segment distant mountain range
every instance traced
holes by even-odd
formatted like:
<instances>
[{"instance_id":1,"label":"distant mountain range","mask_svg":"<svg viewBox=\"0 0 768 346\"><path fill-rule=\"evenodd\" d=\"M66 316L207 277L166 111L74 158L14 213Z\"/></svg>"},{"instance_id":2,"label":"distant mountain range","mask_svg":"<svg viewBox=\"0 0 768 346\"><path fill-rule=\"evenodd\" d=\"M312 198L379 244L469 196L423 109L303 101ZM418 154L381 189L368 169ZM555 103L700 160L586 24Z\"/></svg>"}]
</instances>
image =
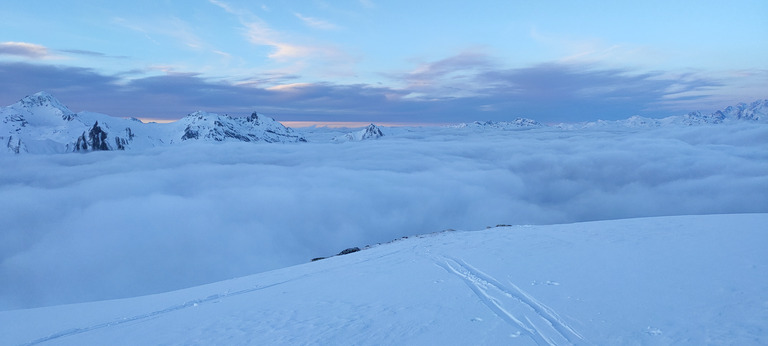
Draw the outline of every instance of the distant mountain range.
<instances>
[{"instance_id":1,"label":"distant mountain range","mask_svg":"<svg viewBox=\"0 0 768 346\"><path fill-rule=\"evenodd\" d=\"M510 122L504 121L482 121L477 121L470 123L463 123L451 125L447 127L458 128L485 129L508 129L525 128L540 127L544 126L544 125L535 120L524 118L516 118L515 120Z\"/></svg>"},{"instance_id":2,"label":"distant mountain range","mask_svg":"<svg viewBox=\"0 0 768 346\"><path fill-rule=\"evenodd\" d=\"M151 123L144 123L137 119L125 119L92 112L84 112L74 113L50 94L42 92L25 97L17 103L0 109L0 139L8 151L14 153L34 152L45 153L137 149L190 141L206 141L215 142L232 141L255 142L301 142L306 141L303 137L271 118L254 113L247 117L232 117L199 111L192 113L177 121L165 124Z\"/></svg>"},{"instance_id":3,"label":"distant mountain range","mask_svg":"<svg viewBox=\"0 0 768 346\"><path fill-rule=\"evenodd\" d=\"M614 121L607 121L601 120L589 122L570 124L565 123L554 125L555 127L567 129L582 128L590 128L612 126L636 128L650 128L666 126L683 126L708 125L730 123L742 121L764 123L768 123L768 99L764 99L755 101L749 104L741 103L735 106L729 106L722 110L719 110L709 114L705 114L699 111L690 112L684 115L674 116L658 119L639 116L633 116L627 119Z\"/></svg>"},{"instance_id":4,"label":"distant mountain range","mask_svg":"<svg viewBox=\"0 0 768 346\"><path fill-rule=\"evenodd\" d=\"M91 112L73 112L53 96L44 91L25 97L16 103L0 109L0 147L0 152L13 153L52 153L140 149L191 141L223 142L227 141L280 143L307 142L304 136L268 117L254 113L247 117L233 117L200 111L192 113L177 121L165 124L145 123L136 118L127 119ZM634 116L624 120L544 125L535 120L518 118L510 122L499 122L491 121L456 124L448 127L459 129L471 129L476 131L526 129L544 127L553 127L563 129L578 129L608 127L650 128L665 126L685 126L728 123L742 121L766 123L768 119L768 100L759 100L748 104L742 103L708 114L693 112L683 115L657 119ZM379 127L372 124L364 129L334 137L331 141L340 142L376 139L385 136Z\"/></svg>"}]
</instances>

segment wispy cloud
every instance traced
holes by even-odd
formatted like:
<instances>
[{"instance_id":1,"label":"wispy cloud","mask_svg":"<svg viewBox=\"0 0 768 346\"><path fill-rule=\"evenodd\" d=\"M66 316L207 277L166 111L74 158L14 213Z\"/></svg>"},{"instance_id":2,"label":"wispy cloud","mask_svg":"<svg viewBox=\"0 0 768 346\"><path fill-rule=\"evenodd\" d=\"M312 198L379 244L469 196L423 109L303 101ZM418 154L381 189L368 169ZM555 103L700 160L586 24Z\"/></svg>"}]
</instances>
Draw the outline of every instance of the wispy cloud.
<instances>
[{"instance_id":1,"label":"wispy cloud","mask_svg":"<svg viewBox=\"0 0 768 346\"><path fill-rule=\"evenodd\" d=\"M313 68L317 70L326 69L343 63L348 69L352 59L339 49L333 46L314 43L309 44L301 42L306 40L296 39L293 35L275 30L265 21L248 10L236 7L219 0L209 0L210 3L237 17L244 29L244 35L247 41L255 45L272 47L273 51L266 56L280 63L293 64L288 72L295 73L302 69ZM327 30L337 28L334 24L295 13L294 15L307 25L315 28Z\"/></svg>"},{"instance_id":2,"label":"wispy cloud","mask_svg":"<svg viewBox=\"0 0 768 346\"><path fill-rule=\"evenodd\" d=\"M263 22L252 22L242 23L247 28L246 35L247 40L254 44L264 46L270 46L274 48L274 51L268 55L269 58L281 60L282 59L299 58L307 56L314 50L312 47L293 44L279 38L280 35Z\"/></svg>"},{"instance_id":3,"label":"wispy cloud","mask_svg":"<svg viewBox=\"0 0 768 346\"><path fill-rule=\"evenodd\" d=\"M302 21L306 25L312 28L323 30L336 30L340 27L333 23L323 20L303 15L300 13L294 13L294 15Z\"/></svg>"},{"instance_id":4,"label":"wispy cloud","mask_svg":"<svg viewBox=\"0 0 768 346\"><path fill-rule=\"evenodd\" d=\"M556 61L563 63L575 63L579 64L598 63L625 66L629 64L645 65L663 60L664 53L653 49L648 46L626 43L608 43L599 38L577 38L543 32L536 28L531 28L529 37L538 43L556 51L559 56Z\"/></svg>"},{"instance_id":5,"label":"wispy cloud","mask_svg":"<svg viewBox=\"0 0 768 346\"><path fill-rule=\"evenodd\" d=\"M49 50L44 46L37 44L22 42L0 42L0 55L6 55L23 57L33 59L42 59L50 57Z\"/></svg>"},{"instance_id":6,"label":"wispy cloud","mask_svg":"<svg viewBox=\"0 0 768 346\"><path fill-rule=\"evenodd\" d=\"M359 0L359 3L363 6L367 8L375 8L376 6L376 4L371 0Z\"/></svg>"},{"instance_id":7,"label":"wispy cloud","mask_svg":"<svg viewBox=\"0 0 768 346\"><path fill-rule=\"evenodd\" d=\"M113 23L135 32L142 34L148 40L154 44L161 47L170 46L181 46L196 52L204 52L223 57L228 59L230 54L221 50L215 44L208 42L200 37L195 26L184 20L174 16L169 17L157 18L128 19L124 18L114 18ZM71 50L68 52L75 53L88 54L88 51L77 51Z\"/></svg>"},{"instance_id":8,"label":"wispy cloud","mask_svg":"<svg viewBox=\"0 0 768 346\"><path fill-rule=\"evenodd\" d=\"M424 94L446 97L458 97L476 95L477 91L487 86L487 81L483 81L483 85L478 85L477 76L485 71L494 69L495 64L488 56L479 53L463 52L463 53L433 62L423 63L410 72L391 76L398 80L407 82L405 89Z\"/></svg>"},{"instance_id":9,"label":"wispy cloud","mask_svg":"<svg viewBox=\"0 0 768 346\"><path fill-rule=\"evenodd\" d=\"M94 51L77 49L61 49L56 51L59 52L89 57L102 58L122 59L129 58L126 56L118 56L108 55L104 53Z\"/></svg>"}]
</instances>

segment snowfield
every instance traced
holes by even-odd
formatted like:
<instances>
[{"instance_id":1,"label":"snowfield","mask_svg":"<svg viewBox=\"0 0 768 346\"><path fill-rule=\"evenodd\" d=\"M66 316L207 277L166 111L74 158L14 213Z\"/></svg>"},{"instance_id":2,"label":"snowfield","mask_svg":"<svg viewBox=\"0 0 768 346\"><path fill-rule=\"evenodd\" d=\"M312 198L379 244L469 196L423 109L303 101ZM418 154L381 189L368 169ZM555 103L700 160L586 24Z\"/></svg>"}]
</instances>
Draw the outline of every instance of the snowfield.
<instances>
[{"instance_id":1,"label":"snowfield","mask_svg":"<svg viewBox=\"0 0 768 346\"><path fill-rule=\"evenodd\" d=\"M101 345L200 344L332 344L336 345L425 344L518 344L522 345L607 344L730 344L747 345L768 343L768 275L767 213L661 217L541 226L509 226L476 231L449 231L403 239L349 254L273 271L172 292L127 299L0 312L0 344Z\"/></svg>"}]
</instances>

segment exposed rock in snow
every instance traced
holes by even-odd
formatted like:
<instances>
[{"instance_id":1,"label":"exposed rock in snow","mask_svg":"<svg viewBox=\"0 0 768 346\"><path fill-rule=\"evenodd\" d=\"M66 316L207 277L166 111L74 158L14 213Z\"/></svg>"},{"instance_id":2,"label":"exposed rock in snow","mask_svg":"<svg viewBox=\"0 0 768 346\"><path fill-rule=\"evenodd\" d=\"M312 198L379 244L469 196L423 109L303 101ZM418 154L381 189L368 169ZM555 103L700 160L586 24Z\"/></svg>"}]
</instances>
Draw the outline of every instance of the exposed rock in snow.
<instances>
[{"instance_id":1,"label":"exposed rock in snow","mask_svg":"<svg viewBox=\"0 0 768 346\"><path fill-rule=\"evenodd\" d=\"M690 112L686 114L658 119L648 118L640 116L633 116L627 119L613 121L599 120L590 122L572 123L564 123L552 125L557 128L572 130L578 129L608 127L645 128L653 128L665 126L691 126L724 124L738 122L758 122L763 123L768 122L768 100L759 100L749 104L741 103L735 106L729 106L724 109L707 114L700 111Z\"/></svg>"},{"instance_id":2,"label":"exposed rock in snow","mask_svg":"<svg viewBox=\"0 0 768 346\"><path fill-rule=\"evenodd\" d=\"M4 152L15 153L50 153L137 149L177 143L189 140L211 141L278 142L302 142L306 141L302 136L271 118L254 113L247 117L239 118L203 112L195 112L176 122L165 124L150 123L146 124L135 118L125 119L113 117L103 114L88 112L74 113L50 94L42 92L25 97L17 103L0 109L0 141L5 147Z\"/></svg>"},{"instance_id":3,"label":"exposed rock in snow","mask_svg":"<svg viewBox=\"0 0 768 346\"><path fill-rule=\"evenodd\" d=\"M768 121L768 99L764 99L755 101L749 104L741 103L735 106L729 106L722 110L715 112L715 114L722 115L725 119L740 120L744 120L765 122Z\"/></svg>"},{"instance_id":4,"label":"exposed rock in snow","mask_svg":"<svg viewBox=\"0 0 768 346\"><path fill-rule=\"evenodd\" d=\"M354 132L349 133L333 138L333 141L339 142L354 141L360 141L364 140L377 139L383 137L384 135L380 128L373 124L370 124L365 128L361 130Z\"/></svg>"},{"instance_id":5,"label":"exposed rock in snow","mask_svg":"<svg viewBox=\"0 0 768 346\"><path fill-rule=\"evenodd\" d=\"M225 141L262 142L305 142L306 140L291 129L285 127L270 117L261 116L254 112L248 117L242 118L234 118L227 115L220 115L201 111L197 111L176 122L178 127L183 129L180 139L184 141L189 140L210 140L218 142Z\"/></svg>"}]
</instances>

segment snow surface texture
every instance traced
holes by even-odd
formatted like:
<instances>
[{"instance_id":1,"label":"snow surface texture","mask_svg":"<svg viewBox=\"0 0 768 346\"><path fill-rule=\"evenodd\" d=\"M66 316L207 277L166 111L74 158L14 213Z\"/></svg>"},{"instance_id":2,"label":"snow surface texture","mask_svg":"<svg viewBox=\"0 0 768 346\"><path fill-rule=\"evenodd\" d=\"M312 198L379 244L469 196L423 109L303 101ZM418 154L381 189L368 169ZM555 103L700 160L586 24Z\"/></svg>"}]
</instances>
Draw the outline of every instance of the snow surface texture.
<instances>
[{"instance_id":1,"label":"snow surface texture","mask_svg":"<svg viewBox=\"0 0 768 346\"><path fill-rule=\"evenodd\" d=\"M143 123L137 119L121 119L102 114L87 112L74 113L51 95L44 92L40 92L26 97L14 104L0 109L0 142L6 150L0 150L0 154L7 153L19 154L24 153L57 153L77 151L89 151L143 149L193 140L198 141L289 142L305 141L304 139L271 118L258 115L254 112L251 116L237 118L198 111L170 124Z\"/></svg>"},{"instance_id":2,"label":"snow surface texture","mask_svg":"<svg viewBox=\"0 0 768 346\"><path fill-rule=\"evenodd\" d=\"M614 345L724 344L743 345L768 344L768 307L764 296L768 289L768 239L765 235L768 214L739 214L648 218L543 226L510 226L472 232L444 232L405 239L340 256L288 268L173 292L128 299L0 312L0 344L92 345L215 344L241 345L316 344L341 345L470 345L567 345L571 344Z\"/></svg>"}]
</instances>

